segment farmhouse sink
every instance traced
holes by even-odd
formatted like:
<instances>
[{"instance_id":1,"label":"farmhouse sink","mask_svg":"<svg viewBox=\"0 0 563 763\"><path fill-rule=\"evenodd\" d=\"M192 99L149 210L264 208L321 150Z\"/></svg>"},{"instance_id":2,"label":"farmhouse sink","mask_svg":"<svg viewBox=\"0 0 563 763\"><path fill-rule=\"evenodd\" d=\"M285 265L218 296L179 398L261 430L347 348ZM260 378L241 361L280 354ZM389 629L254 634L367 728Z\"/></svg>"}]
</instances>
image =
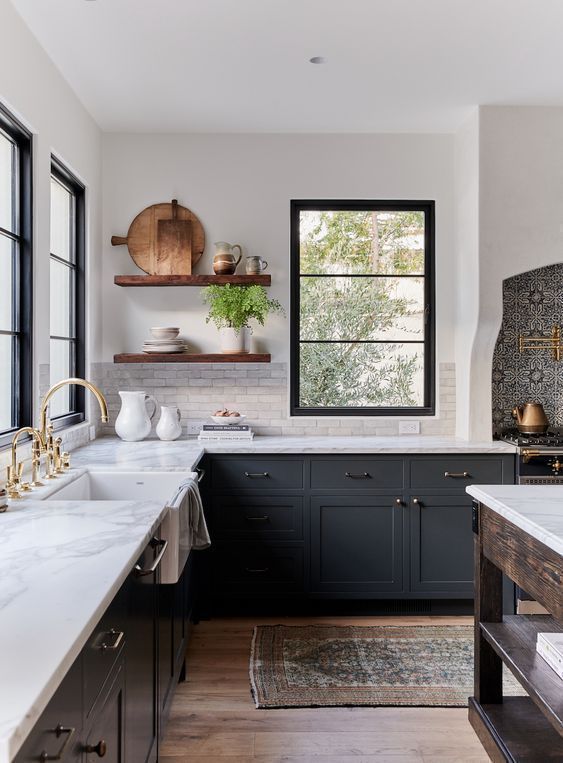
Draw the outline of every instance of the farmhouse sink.
<instances>
[{"instance_id":1,"label":"farmhouse sink","mask_svg":"<svg viewBox=\"0 0 563 763\"><path fill-rule=\"evenodd\" d=\"M63 485L43 500L51 501L153 501L168 507L174 497L180 484L189 476L198 477L192 473L166 472L142 472L86 471L71 482ZM169 507L168 512L161 525L161 537L168 541L168 546L160 567L160 582L164 584L176 584L182 573L191 549L191 532L187 506L185 501L182 507Z\"/></svg>"}]
</instances>

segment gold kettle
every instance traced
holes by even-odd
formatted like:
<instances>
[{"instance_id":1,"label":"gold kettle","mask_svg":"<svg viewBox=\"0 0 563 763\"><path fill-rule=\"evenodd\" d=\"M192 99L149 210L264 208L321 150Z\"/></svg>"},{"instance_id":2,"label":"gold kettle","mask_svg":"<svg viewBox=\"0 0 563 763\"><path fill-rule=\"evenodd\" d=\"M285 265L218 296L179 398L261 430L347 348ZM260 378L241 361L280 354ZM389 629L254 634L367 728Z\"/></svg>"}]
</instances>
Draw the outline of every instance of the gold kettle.
<instances>
[{"instance_id":1,"label":"gold kettle","mask_svg":"<svg viewBox=\"0 0 563 763\"><path fill-rule=\"evenodd\" d=\"M526 434L532 434L543 433L547 431L549 424L546 414L541 403L535 402L528 402L523 405L515 406L512 410L512 416L517 420L517 427L520 432Z\"/></svg>"}]
</instances>

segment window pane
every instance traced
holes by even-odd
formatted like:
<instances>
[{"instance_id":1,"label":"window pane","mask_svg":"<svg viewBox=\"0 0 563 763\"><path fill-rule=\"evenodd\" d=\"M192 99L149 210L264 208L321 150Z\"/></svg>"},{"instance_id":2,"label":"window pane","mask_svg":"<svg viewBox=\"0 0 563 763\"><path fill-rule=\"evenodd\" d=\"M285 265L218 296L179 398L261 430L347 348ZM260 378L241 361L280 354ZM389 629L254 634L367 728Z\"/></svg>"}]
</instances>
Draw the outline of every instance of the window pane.
<instances>
[{"instance_id":1,"label":"window pane","mask_svg":"<svg viewBox=\"0 0 563 763\"><path fill-rule=\"evenodd\" d=\"M353 407L411 407L424 405L423 344L360 344L345 343L341 344L300 344L300 407L338 408Z\"/></svg>"},{"instance_id":2,"label":"window pane","mask_svg":"<svg viewBox=\"0 0 563 763\"><path fill-rule=\"evenodd\" d=\"M353 340L422 341L424 337L424 278L363 278L301 277L300 282L300 338L308 340Z\"/></svg>"},{"instance_id":3,"label":"window pane","mask_svg":"<svg viewBox=\"0 0 563 763\"><path fill-rule=\"evenodd\" d=\"M12 312L13 308L12 299L13 271L13 242L6 237L0 234L0 330L10 331L13 330L12 323Z\"/></svg>"},{"instance_id":4,"label":"window pane","mask_svg":"<svg viewBox=\"0 0 563 763\"><path fill-rule=\"evenodd\" d=\"M0 227L1 227L14 233L15 219L15 214L13 192L13 186L15 167L15 149L13 143L0 131Z\"/></svg>"},{"instance_id":5,"label":"window pane","mask_svg":"<svg viewBox=\"0 0 563 763\"><path fill-rule=\"evenodd\" d=\"M72 292L72 288L73 270L51 258L50 265L50 331L51 335L69 337L74 334L71 318Z\"/></svg>"},{"instance_id":6,"label":"window pane","mask_svg":"<svg viewBox=\"0 0 563 763\"><path fill-rule=\"evenodd\" d=\"M72 251L71 234L73 199L72 194L56 180L51 178L51 229L50 252L67 261L74 261L74 252Z\"/></svg>"},{"instance_id":7,"label":"window pane","mask_svg":"<svg viewBox=\"0 0 563 763\"><path fill-rule=\"evenodd\" d=\"M368 210L346 211L307 211L300 211L300 273L342 274L424 274L424 211L374 211Z\"/></svg>"},{"instance_id":8,"label":"window pane","mask_svg":"<svg viewBox=\"0 0 563 763\"><path fill-rule=\"evenodd\" d=\"M72 342L61 340L51 339L50 348L50 384L52 385L70 376ZM52 418L70 412L70 390L67 385L57 392L50 401L50 414Z\"/></svg>"},{"instance_id":9,"label":"window pane","mask_svg":"<svg viewBox=\"0 0 563 763\"><path fill-rule=\"evenodd\" d=\"M4 335L0 335L0 431L8 430L13 427L12 414L12 402L13 398L12 381L13 374L12 357L12 345L15 340L10 336Z\"/></svg>"}]
</instances>

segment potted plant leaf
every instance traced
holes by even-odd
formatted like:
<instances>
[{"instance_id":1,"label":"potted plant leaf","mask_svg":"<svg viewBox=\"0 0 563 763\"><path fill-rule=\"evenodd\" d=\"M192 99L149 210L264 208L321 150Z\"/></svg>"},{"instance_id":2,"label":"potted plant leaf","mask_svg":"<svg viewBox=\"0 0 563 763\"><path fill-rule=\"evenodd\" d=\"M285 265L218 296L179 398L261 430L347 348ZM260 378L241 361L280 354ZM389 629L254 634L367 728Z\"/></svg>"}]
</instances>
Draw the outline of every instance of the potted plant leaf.
<instances>
[{"instance_id":1,"label":"potted plant leaf","mask_svg":"<svg viewBox=\"0 0 563 763\"><path fill-rule=\"evenodd\" d=\"M213 321L219 330L221 353L228 354L248 353L250 346L251 320L257 321L260 325L264 325L266 317L271 313L284 313L282 305L276 299L269 299L264 287L258 285L242 286L228 284L223 286L211 285L202 290L203 301L210 307L206 322Z\"/></svg>"}]
</instances>

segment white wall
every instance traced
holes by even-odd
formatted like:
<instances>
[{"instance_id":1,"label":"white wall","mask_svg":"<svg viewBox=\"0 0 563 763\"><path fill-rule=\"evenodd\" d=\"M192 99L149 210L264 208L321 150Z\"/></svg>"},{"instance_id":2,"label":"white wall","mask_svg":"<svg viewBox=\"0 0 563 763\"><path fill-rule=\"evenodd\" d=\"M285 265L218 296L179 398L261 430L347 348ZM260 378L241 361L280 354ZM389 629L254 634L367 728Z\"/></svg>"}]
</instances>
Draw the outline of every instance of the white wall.
<instances>
[{"instance_id":1,"label":"white wall","mask_svg":"<svg viewBox=\"0 0 563 763\"><path fill-rule=\"evenodd\" d=\"M458 325L458 356L463 356L470 375L470 394L461 414L461 429L474 438L491 437L491 375L493 351L502 318L502 280L510 276L545 265L563 262L563 107L481 107L479 117L479 260L478 301L470 300L466 321L478 325L472 346L465 346L464 337ZM458 290L475 289L474 282L460 280ZM460 267L464 269L463 250L459 249Z\"/></svg>"},{"instance_id":2,"label":"white wall","mask_svg":"<svg viewBox=\"0 0 563 763\"><path fill-rule=\"evenodd\" d=\"M39 367L49 362L49 276L50 206L50 157L53 152L82 180L87 190L88 220L87 253L90 285L88 335L88 348L91 361L98 359L101 353L101 271L100 262L101 238L101 131L45 53L8 0L0 0L0 101L26 124L34 135L33 176L34 210L34 366L35 373L34 386L35 413L37 413L39 394Z\"/></svg>"},{"instance_id":3,"label":"white wall","mask_svg":"<svg viewBox=\"0 0 563 763\"><path fill-rule=\"evenodd\" d=\"M134 216L149 204L176 197L199 216L205 229L208 246L195 272L212 273L213 241L221 240L242 244L247 254L260 254L269 261L272 278L271 295L289 307L289 201L296 198L436 199L437 228L437 293L438 361L453 361L454 265L453 188L453 137L446 135L168 135L104 134L104 344L103 359L109 362L115 352L137 351L153 325L179 325L195 350L209 351L217 350L216 328L205 325L205 311L196 288L126 289L112 286L114 274L139 272L131 261L126 248L111 248L111 234L125 234ZM255 348L268 348L275 361L287 361L289 352L288 321L275 316L264 327L255 330Z\"/></svg>"}]
</instances>

